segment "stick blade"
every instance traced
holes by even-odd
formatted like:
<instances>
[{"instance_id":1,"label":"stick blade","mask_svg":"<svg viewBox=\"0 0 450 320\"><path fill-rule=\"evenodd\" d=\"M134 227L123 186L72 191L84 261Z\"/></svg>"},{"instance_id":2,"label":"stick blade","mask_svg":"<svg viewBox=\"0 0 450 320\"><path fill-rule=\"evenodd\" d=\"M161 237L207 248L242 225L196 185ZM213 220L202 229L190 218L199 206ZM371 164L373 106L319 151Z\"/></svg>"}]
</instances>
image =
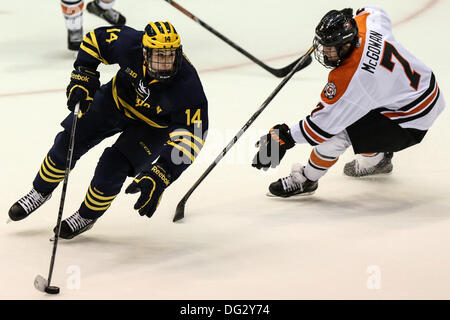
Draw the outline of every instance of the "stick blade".
<instances>
[{"instance_id":1,"label":"stick blade","mask_svg":"<svg viewBox=\"0 0 450 320\"><path fill-rule=\"evenodd\" d=\"M176 211L173 220L173 222L176 222L184 218L184 214L186 201L183 198L178 204L176 208Z\"/></svg>"},{"instance_id":2,"label":"stick blade","mask_svg":"<svg viewBox=\"0 0 450 320\"><path fill-rule=\"evenodd\" d=\"M275 75L278 77L285 77L295 66L299 61L299 60L303 58L303 56L302 56L289 65L281 69L277 70ZM309 55L308 55L305 61L299 66L295 72L297 72L301 70L310 65L312 61L312 57Z\"/></svg>"},{"instance_id":3,"label":"stick blade","mask_svg":"<svg viewBox=\"0 0 450 320\"><path fill-rule=\"evenodd\" d=\"M48 283L46 279L40 275L37 275L34 280L34 286L37 290L42 292L46 292L46 289L48 285Z\"/></svg>"}]
</instances>

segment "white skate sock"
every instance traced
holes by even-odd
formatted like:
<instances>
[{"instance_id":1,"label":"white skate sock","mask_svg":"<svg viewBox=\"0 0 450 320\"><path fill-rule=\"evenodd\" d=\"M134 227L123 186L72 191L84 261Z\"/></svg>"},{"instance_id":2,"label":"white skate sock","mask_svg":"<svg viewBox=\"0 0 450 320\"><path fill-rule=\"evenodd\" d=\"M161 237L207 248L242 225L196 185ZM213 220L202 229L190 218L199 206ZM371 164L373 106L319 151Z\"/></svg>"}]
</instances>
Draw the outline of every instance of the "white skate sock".
<instances>
[{"instance_id":1,"label":"white skate sock","mask_svg":"<svg viewBox=\"0 0 450 320\"><path fill-rule=\"evenodd\" d=\"M108 10L113 8L115 1L116 0L96 0L97 5L104 10Z\"/></svg>"},{"instance_id":2,"label":"white skate sock","mask_svg":"<svg viewBox=\"0 0 450 320\"><path fill-rule=\"evenodd\" d=\"M378 153L370 154L357 154L355 158L356 158L357 162L358 162L359 168L368 168L373 167L379 163L383 158L384 157L384 153L380 152Z\"/></svg>"},{"instance_id":3,"label":"white skate sock","mask_svg":"<svg viewBox=\"0 0 450 320\"><path fill-rule=\"evenodd\" d=\"M82 28L83 21L82 16L84 4L84 0L61 0L60 2L64 18L65 18L66 28L71 31L78 30Z\"/></svg>"}]
</instances>

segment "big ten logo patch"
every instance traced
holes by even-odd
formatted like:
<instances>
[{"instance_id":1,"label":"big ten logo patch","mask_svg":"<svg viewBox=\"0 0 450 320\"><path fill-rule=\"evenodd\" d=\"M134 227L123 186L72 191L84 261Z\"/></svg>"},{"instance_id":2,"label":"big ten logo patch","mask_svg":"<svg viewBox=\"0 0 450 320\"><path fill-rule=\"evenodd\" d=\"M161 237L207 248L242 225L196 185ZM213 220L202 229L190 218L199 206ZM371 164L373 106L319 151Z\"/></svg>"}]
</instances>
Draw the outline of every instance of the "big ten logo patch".
<instances>
[{"instance_id":1,"label":"big ten logo patch","mask_svg":"<svg viewBox=\"0 0 450 320\"><path fill-rule=\"evenodd\" d=\"M131 76L131 77L136 78L137 78L137 73L133 71L133 70L128 67L127 67L125 71L125 72Z\"/></svg>"}]
</instances>

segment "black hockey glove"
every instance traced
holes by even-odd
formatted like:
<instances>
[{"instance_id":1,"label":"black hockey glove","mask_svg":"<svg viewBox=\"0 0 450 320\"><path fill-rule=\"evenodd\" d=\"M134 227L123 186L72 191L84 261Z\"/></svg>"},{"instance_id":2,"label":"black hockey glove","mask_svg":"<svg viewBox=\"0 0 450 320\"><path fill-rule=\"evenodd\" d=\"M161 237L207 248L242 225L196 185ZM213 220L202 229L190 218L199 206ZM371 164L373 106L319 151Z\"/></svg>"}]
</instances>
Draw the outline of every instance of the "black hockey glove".
<instances>
[{"instance_id":1,"label":"black hockey glove","mask_svg":"<svg viewBox=\"0 0 450 320\"><path fill-rule=\"evenodd\" d=\"M73 111L76 104L80 101L80 110L84 115L89 109L95 93L100 86L99 76L100 76L99 72L91 70L87 68L81 66L71 72L71 80L66 90L67 101L67 105L70 111Z\"/></svg>"},{"instance_id":2,"label":"black hockey glove","mask_svg":"<svg viewBox=\"0 0 450 320\"><path fill-rule=\"evenodd\" d=\"M277 125L272 128L267 135L261 137L260 141L258 141L256 145L259 149L253 160L252 166L258 169L266 170L270 167L274 168L278 165L288 149L294 147L295 142L290 133L289 128L286 124L280 124L282 125Z\"/></svg>"},{"instance_id":3,"label":"black hockey glove","mask_svg":"<svg viewBox=\"0 0 450 320\"><path fill-rule=\"evenodd\" d=\"M134 206L134 209L138 211L141 216L146 216L150 218L156 210L158 206L165 188L170 185L170 174L158 164L156 164L148 171L144 171L139 174L130 185L126 188L125 193L129 194L129 193L133 194L140 191L141 194Z\"/></svg>"}]
</instances>

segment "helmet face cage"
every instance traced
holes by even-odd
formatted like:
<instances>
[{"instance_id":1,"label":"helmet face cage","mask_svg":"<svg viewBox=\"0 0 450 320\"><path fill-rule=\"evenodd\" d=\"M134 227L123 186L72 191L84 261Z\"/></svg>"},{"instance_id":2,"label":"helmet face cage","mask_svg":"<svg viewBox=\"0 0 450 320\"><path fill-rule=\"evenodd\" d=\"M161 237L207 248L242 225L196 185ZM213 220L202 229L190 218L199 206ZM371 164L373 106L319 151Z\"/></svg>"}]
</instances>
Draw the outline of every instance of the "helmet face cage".
<instances>
[{"instance_id":1,"label":"helmet face cage","mask_svg":"<svg viewBox=\"0 0 450 320\"><path fill-rule=\"evenodd\" d=\"M161 22L150 22L146 27L142 42L143 46L144 63L151 78L161 81L167 81L173 78L180 68L182 61L182 48L180 38L172 24L169 22Z\"/></svg>"},{"instance_id":2,"label":"helmet face cage","mask_svg":"<svg viewBox=\"0 0 450 320\"><path fill-rule=\"evenodd\" d=\"M145 62L147 67L148 75L152 78L163 82L172 79L178 71L181 65L182 59L182 45L177 48L170 48L166 49L154 48L143 48Z\"/></svg>"},{"instance_id":3,"label":"helmet face cage","mask_svg":"<svg viewBox=\"0 0 450 320\"><path fill-rule=\"evenodd\" d=\"M343 60L348 56L351 51L351 48L345 49L344 45L336 46L325 46L315 37L313 41L313 44L315 47L314 55L316 60L327 68L332 69L338 67Z\"/></svg>"},{"instance_id":4,"label":"helmet face cage","mask_svg":"<svg viewBox=\"0 0 450 320\"><path fill-rule=\"evenodd\" d=\"M316 60L326 67L329 68L334 68L340 65L343 60L348 57L355 47L358 40L358 29L355 21L352 17L352 9L345 9L340 11L334 10L327 13L322 19L316 28L316 34L313 43L316 48L314 52ZM345 45L350 43L350 47Z\"/></svg>"}]
</instances>

